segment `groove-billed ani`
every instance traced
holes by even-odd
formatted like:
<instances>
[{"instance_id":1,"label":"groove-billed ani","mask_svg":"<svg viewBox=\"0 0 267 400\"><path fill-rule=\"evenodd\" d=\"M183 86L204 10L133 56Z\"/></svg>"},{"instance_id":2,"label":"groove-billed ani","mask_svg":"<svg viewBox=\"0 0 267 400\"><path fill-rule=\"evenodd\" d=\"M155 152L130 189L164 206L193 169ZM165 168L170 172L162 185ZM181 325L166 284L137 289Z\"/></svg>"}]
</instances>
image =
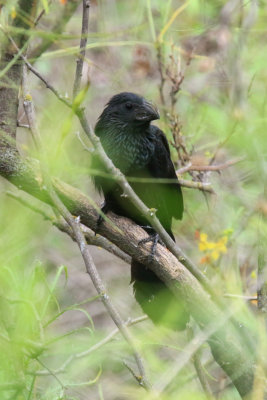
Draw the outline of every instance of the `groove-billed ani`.
<instances>
[{"instance_id":1,"label":"groove-billed ani","mask_svg":"<svg viewBox=\"0 0 267 400\"><path fill-rule=\"evenodd\" d=\"M156 215L170 236L174 239L171 227L172 218L181 219L183 212L183 199L181 190L170 155L168 143L165 134L157 127L149 123L153 120L159 119L159 113L153 105L138 95L125 92L113 96L100 116L95 128L95 133L100 139L105 151L116 167L120 169L126 177L137 178L155 178L154 182L143 182L131 180L130 184L136 193L148 207L156 209ZM160 323L176 329L183 329L188 319L188 315L184 310L182 305L165 285L150 269L132 259L131 270L131 280L133 284L135 296L145 313L156 323ZM124 196L120 187L114 180L98 175L93 177L97 189L103 192L105 199L104 211L106 212L110 210L120 215L130 218L141 226L148 226L146 218L135 207L128 198ZM92 169L107 172L105 168L97 156L93 156ZM174 179L174 182L157 182L157 178ZM151 228L148 233L155 233Z\"/></svg>"}]
</instances>

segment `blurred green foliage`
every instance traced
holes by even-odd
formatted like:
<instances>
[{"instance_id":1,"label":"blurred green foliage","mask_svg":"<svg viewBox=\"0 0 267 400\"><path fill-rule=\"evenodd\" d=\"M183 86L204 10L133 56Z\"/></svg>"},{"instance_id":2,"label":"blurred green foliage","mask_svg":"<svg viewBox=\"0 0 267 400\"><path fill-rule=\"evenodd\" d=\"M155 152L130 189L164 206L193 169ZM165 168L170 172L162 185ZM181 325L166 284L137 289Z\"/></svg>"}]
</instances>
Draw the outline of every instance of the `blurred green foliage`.
<instances>
[{"instance_id":1,"label":"blurred green foliage","mask_svg":"<svg viewBox=\"0 0 267 400\"><path fill-rule=\"evenodd\" d=\"M266 132L267 76L266 28L267 8L265 2L259 2L256 16L248 30L245 25L252 17L252 2L242 1L230 15L230 22L223 24L220 18L225 1L190 0L169 26L172 16L185 2L176 0L102 1L91 1L88 47L84 68L83 85L90 84L84 103L89 119L93 125L108 99L118 91L132 91L140 93L157 104L162 114L159 124L173 143L169 112L171 105L171 83L166 73L172 53L178 59L185 77L174 108L180 124L183 143L195 164L208 164L214 156L216 165L237 157L244 157L243 161L222 171L202 174L200 179L211 182L216 194L211 196L196 190L184 189L186 211L183 221L176 224L174 229L178 243L211 280L219 294L256 295L258 242L267 236L266 162L267 150ZM124 399L150 398L136 383L122 361L133 363L128 348L119 335L86 356L77 356L103 340L114 327L103 310L90 283L86 281L76 246L41 217L5 195L6 190L16 190L2 179L0 185L0 396L2 400ZM29 75L30 90L35 104L39 127L48 156L51 174L59 177L97 199L89 179L90 154L79 141L76 132L90 148L73 114L53 96L35 76ZM45 13L36 27L26 32L31 41L29 53L45 39L54 42L35 63L35 67L67 98L71 97L81 22L81 6L61 33L56 33L50 30L60 18L69 0L43 1L39 5L39 13L44 7ZM173 368L187 342L186 334L162 331L146 321L130 328L140 342L152 383L156 383ZM140 312L129 293L129 270L110 255L98 249L92 249L96 262L125 320L130 316L139 316ZM168 400L180 398L194 400L205 398L191 363L184 367L166 389L162 398ZM235 390L223 383L225 378L212 360L208 348L204 345L201 351L207 379L212 387L221 400L239 398ZM218 258L200 263L203 257L196 232L206 234L215 242L228 232L227 249ZM18 127L18 141L21 152L26 156L38 158L28 131ZM16 31L8 24L14 17L15 0L1 7L0 22L13 35ZM157 50L160 46L165 80L165 105L161 102L159 91L160 78ZM240 320L257 329L257 323L249 305L245 307ZM196 55L188 62L185 51L193 42ZM170 150L177 165L182 165L173 146ZM211 52L206 49L210 39L216 45ZM26 123L21 107L19 113L20 122ZM161 32L165 32L161 42L155 43ZM192 179L188 172L183 178Z\"/></svg>"}]
</instances>

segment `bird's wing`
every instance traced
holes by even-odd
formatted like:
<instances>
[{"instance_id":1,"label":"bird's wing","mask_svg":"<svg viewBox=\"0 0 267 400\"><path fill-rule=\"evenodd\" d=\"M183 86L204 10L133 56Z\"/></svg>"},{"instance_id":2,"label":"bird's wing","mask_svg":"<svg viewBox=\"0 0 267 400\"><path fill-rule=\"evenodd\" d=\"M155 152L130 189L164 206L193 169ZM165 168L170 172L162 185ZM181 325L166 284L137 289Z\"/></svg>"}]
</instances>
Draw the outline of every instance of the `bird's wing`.
<instances>
[{"instance_id":1,"label":"bird's wing","mask_svg":"<svg viewBox=\"0 0 267 400\"><path fill-rule=\"evenodd\" d=\"M148 165L148 169L151 175L156 178L168 179L172 179L174 182L164 183L158 183L153 194L155 197L155 203L157 203L158 213L159 218L164 220L170 218L181 219L183 214L183 198L181 190L174 167L170 155L170 151L167 139L164 133L158 128L154 126L150 126L153 130L155 143L155 152Z\"/></svg>"}]
</instances>

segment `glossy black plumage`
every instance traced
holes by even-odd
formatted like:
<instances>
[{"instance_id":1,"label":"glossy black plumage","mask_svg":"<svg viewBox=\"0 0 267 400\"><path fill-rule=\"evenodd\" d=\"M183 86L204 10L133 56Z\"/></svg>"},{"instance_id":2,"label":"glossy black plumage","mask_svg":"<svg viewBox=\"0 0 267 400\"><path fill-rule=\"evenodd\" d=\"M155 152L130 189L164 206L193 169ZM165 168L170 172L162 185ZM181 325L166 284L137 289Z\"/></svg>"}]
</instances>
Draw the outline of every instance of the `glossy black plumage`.
<instances>
[{"instance_id":1,"label":"glossy black plumage","mask_svg":"<svg viewBox=\"0 0 267 400\"><path fill-rule=\"evenodd\" d=\"M132 187L137 194L148 207L156 209L156 214L162 224L169 234L174 238L171 229L172 218L181 219L183 212L183 199L181 190L170 155L169 146L165 135L158 127L151 125L151 121L159 118L158 112L154 106L149 103L142 97L132 93L121 93L113 96L100 116L95 128L96 135L100 137L101 142L107 154L113 162L128 178ZM154 322L163 323L177 329L184 328L187 317L181 305L161 280L151 271L146 267L133 260L131 268L132 280L136 299L144 310ZM98 190L103 192L105 199L105 211L109 210L132 219L138 224L143 226L148 225L146 218L133 206L127 197L123 196L122 190L115 181L96 174L93 178ZM91 166L95 170L106 172L105 167L95 155ZM174 180L167 183L159 182L159 179L169 179ZM174 316L166 318L170 310L174 310ZM154 180L147 183L146 179Z\"/></svg>"}]
</instances>

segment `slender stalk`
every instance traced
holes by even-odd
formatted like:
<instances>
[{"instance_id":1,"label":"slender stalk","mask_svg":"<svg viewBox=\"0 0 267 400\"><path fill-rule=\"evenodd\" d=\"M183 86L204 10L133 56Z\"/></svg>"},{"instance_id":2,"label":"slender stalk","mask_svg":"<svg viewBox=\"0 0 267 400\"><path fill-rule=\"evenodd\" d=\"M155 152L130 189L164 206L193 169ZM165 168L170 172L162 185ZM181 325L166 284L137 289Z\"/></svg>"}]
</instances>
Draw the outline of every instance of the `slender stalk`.
<instances>
[{"instance_id":1,"label":"slender stalk","mask_svg":"<svg viewBox=\"0 0 267 400\"><path fill-rule=\"evenodd\" d=\"M148 390L150 386L147 380L144 366L140 355L138 352L136 344L132 336L123 321L120 315L107 294L105 286L96 268L80 226L80 217L74 218L67 208L59 198L54 188L50 179L44 150L36 122L33 104L29 95L24 91L24 108L28 121L35 145L40 155L41 168L43 181L52 204L53 204L59 213L72 229L75 240L79 247L87 271L94 285L97 292L100 296L105 308L127 342L132 350L140 375L140 385ZM25 82L26 72L24 67L24 90L26 85Z\"/></svg>"},{"instance_id":2,"label":"slender stalk","mask_svg":"<svg viewBox=\"0 0 267 400\"><path fill-rule=\"evenodd\" d=\"M75 98L79 92L81 84L82 72L84 60L86 48L88 31L89 19L90 0L83 0L83 7L82 26L81 33L80 46L80 50L79 55L77 61L74 84L73 89L73 98Z\"/></svg>"}]
</instances>

